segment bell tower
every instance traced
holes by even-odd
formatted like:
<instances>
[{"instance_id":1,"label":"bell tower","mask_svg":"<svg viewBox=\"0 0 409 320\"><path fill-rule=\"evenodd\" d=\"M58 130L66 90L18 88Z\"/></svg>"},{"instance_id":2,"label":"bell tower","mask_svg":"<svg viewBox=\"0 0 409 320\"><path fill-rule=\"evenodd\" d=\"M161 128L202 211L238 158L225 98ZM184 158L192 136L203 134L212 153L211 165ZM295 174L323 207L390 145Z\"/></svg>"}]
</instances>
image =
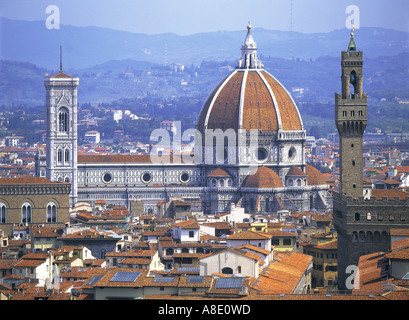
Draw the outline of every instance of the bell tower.
<instances>
[{"instance_id":1,"label":"bell tower","mask_svg":"<svg viewBox=\"0 0 409 320\"><path fill-rule=\"evenodd\" d=\"M62 56L60 47L60 69L58 74L52 76L48 76L44 81L44 85L46 89L47 126L46 135L46 178L53 181L62 181L71 183L70 205L73 206L77 200L77 89L79 82L79 78L68 75L63 72L62 65Z\"/></svg>"},{"instance_id":2,"label":"bell tower","mask_svg":"<svg viewBox=\"0 0 409 320\"><path fill-rule=\"evenodd\" d=\"M347 51L342 51L341 58L341 62L342 74L341 78L342 82L342 93L335 93L335 122L339 134L340 156L340 176L341 180L340 187L340 196L346 195L356 197L363 195L363 136L367 123L367 95L362 92L363 72L363 52L357 50L353 36L354 29L352 29L351 36Z\"/></svg>"}]
</instances>

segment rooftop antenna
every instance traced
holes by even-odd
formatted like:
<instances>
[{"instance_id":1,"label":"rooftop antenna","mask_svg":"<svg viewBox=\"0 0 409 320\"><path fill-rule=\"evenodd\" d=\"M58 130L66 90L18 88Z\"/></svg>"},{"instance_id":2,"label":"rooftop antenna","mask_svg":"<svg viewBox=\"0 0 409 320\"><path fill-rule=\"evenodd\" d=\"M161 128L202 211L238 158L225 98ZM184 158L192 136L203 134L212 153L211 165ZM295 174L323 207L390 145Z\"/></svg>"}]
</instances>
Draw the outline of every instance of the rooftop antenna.
<instances>
[{"instance_id":1,"label":"rooftop antenna","mask_svg":"<svg viewBox=\"0 0 409 320\"><path fill-rule=\"evenodd\" d=\"M60 44L60 72L61 74L63 70L62 65L62 47Z\"/></svg>"}]
</instances>

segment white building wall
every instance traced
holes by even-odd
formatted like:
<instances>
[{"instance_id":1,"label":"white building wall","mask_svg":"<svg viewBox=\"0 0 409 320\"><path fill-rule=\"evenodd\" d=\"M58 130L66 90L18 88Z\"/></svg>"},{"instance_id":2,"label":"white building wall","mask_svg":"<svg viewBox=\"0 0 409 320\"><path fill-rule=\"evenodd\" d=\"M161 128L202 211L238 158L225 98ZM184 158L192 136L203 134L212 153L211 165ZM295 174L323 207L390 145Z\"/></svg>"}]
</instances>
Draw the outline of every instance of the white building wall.
<instances>
[{"instance_id":1,"label":"white building wall","mask_svg":"<svg viewBox=\"0 0 409 320\"><path fill-rule=\"evenodd\" d=\"M261 248L266 250L271 251L271 240L251 240L245 239L241 240L237 239L231 240L233 239L227 239L227 247L237 247L248 244L252 245L256 247Z\"/></svg>"},{"instance_id":2,"label":"white building wall","mask_svg":"<svg viewBox=\"0 0 409 320\"><path fill-rule=\"evenodd\" d=\"M201 259L200 260L200 275L203 276L210 275L213 273L222 273L223 269L227 267L232 269L234 273L239 273L244 275L253 277L258 278L258 264L256 260L242 256L242 255L233 253L229 251L224 251L214 255Z\"/></svg>"},{"instance_id":3,"label":"white building wall","mask_svg":"<svg viewBox=\"0 0 409 320\"><path fill-rule=\"evenodd\" d=\"M199 230L201 229L180 229L179 231L180 237L180 241L183 242L198 242L200 239L199 234ZM189 236L190 232L193 232L193 237L191 237Z\"/></svg>"}]
</instances>

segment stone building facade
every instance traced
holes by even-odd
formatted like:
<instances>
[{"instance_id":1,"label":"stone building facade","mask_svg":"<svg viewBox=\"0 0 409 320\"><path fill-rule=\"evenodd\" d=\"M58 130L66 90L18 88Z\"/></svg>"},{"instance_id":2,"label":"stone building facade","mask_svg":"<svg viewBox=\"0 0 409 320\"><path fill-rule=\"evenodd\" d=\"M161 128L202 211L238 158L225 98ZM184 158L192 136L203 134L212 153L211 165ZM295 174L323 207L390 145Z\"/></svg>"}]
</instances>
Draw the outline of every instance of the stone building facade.
<instances>
[{"instance_id":1,"label":"stone building facade","mask_svg":"<svg viewBox=\"0 0 409 320\"><path fill-rule=\"evenodd\" d=\"M35 224L43 224L49 226L54 226L61 227L69 221L69 197L71 189L71 184L64 182L54 182L45 178L26 176L28 177L8 178L4 178L0 179L0 229L4 230L5 234L11 237L15 226Z\"/></svg>"}]
</instances>

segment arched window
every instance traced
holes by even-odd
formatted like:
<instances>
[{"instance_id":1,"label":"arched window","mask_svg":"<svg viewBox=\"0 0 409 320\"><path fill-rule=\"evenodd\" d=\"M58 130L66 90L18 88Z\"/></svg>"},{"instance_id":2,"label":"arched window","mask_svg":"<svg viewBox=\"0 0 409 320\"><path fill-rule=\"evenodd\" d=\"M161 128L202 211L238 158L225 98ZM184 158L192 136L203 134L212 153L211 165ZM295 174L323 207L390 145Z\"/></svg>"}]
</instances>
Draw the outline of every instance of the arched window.
<instances>
[{"instance_id":1,"label":"arched window","mask_svg":"<svg viewBox=\"0 0 409 320\"><path fill-rule=\"evenodd\" d=\"M360 214L359 213L355 213L355 221L360 221Z\"/></svg>"},{"instance_id":2,"label":"arched window","mask_svg":"<svg viewBox=\"0 0 409 320\"><path fill-rule=\"evenodd\" d=\"M7 211L6 205L4 203L0 203L0 223L6 223L6 219Z\"/></svg>"},{"instance_id":3,"label":"arched window","mask_svg":"<svg viewBox=\"0 0 409 320\"><path fill-rule=\"evenodd\" d=\"M68 110L65 108L61 108L58 114L58 131L61 133L68 133L69 114Z\"/></svg>"},{"instance_id":4,"label":"arched window","mask_svg":"<svg viewBox=\"0 0 409 320\"><path fill-rule=\"evenodd\" d=\"M226 267L222 269L222 273L225 274L233 274L233 269L229 267Z\"/></svg>"},{"instance_id":5,"label":"arched window","mask_svg":"<svg viewBox=\"0 0 409 320\"><path fill-rule=\"evenodd\" d=\"M369 211L366 215L366 220L369 220L367 221L371 220L372 217L370 212Z\"/></svg>"},{"instance_id":6,"label":"arched window","mask_svg":"<svg viewBox=\"0 0 409 320\"><path fill-rule=\"evenodd\" d=\"M353 90L349 91L352 93L350 94L355 94L357 82L357 78L356 73L355 71L352 71L350 75L350 84L352 85L351 88Z\"/></svg>"},{"instance_id":7,"label":"arched window","mask_svg":"<svg viewBox=\"0 0 409 320\"><path fill-rule=\"evenodd\" d=\"M360 231L359 234L359 241L361 242L365 242L365 232L364 231Z\"/></svg>"},{"instance_id":8,"label":"arched window","mask_svg":"<svg viewBox=\"0 0 409 320\"><path fill-rule=\"evenodd\" d=\"M266 197L265 204L265 210L266 212L270 212L270 200L267 198Z\"/></svg>"},{"instance_id":9,"label":"arched window","mask_svg":"<svg viewBox=\"0 0 409 320\"><path fill-rule=\"evenodd\" d=\"M47 222L51 223L52 222L56 222L57 220L57 207L55 203L51 202L49 203L48 203L47 207L46 211L47 210L46 214L47 216Z\"/></svg>"},{"instance_id":10,"label":"arched window","mask_svg":"<svg viewBox=\"0 0 409 320\"><path fill-rule=\"evenodd\" d=\"M69 164L70 158L70 151L69 149L65 149L65 153L64 160L65 164Z\"/></svg>"},{"instance_id":11,"label":"arched window","mask_svg":"<svg viewBox=\"0 0 409 320\"><path fill-rule=\"evenodd\" d=\"M62 149L58 149L57 154L57 162L58 164L62 164L63 154L63 153Z\"/></svg>"},{"instance_id":12,"label":"arched window","mask_svg":"<svg viewBox=\"0 0 409 320\"><path fill-rule=\"evenodd\" d=\"M32 208L30 204L31 203L25 202L22 206L21 212L22 216L22 223L31 223L32 221Z\"/></svg>"}]
</instances>

